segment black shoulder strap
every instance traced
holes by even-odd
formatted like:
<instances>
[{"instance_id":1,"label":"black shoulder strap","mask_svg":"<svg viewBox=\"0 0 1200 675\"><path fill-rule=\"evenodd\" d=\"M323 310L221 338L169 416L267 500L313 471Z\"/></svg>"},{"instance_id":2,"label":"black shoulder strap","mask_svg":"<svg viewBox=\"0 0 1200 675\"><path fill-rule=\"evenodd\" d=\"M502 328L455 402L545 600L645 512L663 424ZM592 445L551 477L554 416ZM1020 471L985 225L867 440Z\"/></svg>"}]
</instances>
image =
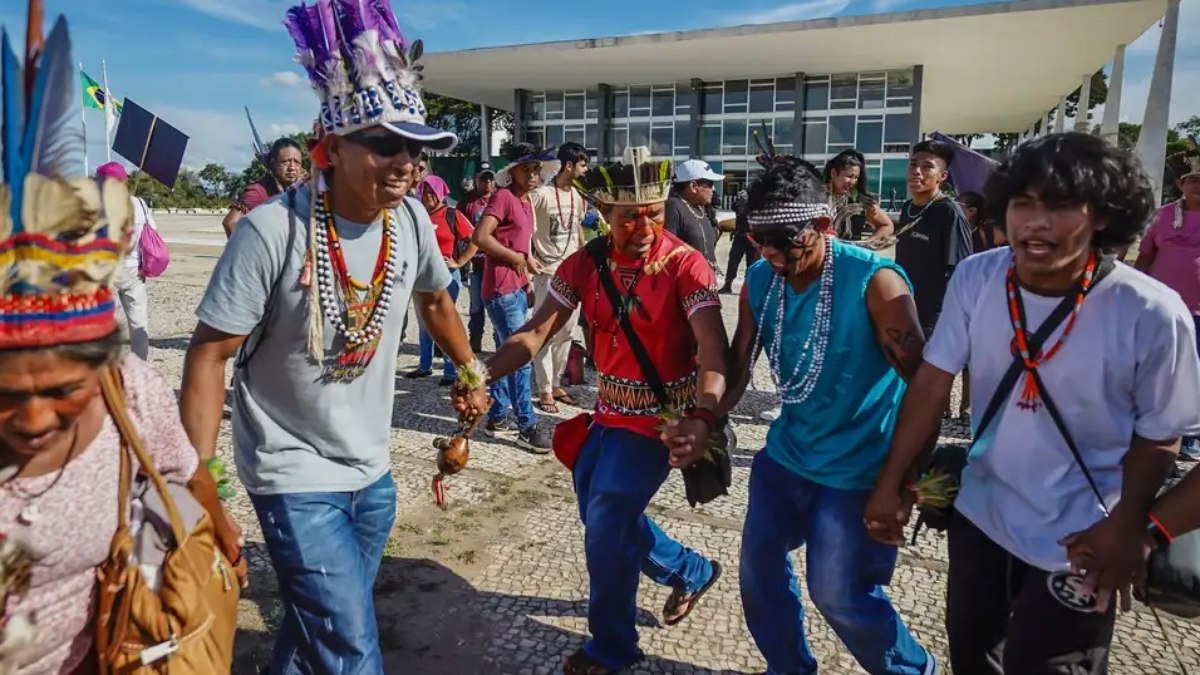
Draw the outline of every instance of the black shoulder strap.
<instances>
[{"instance_id":1,"label":"black shoulder strap","mask_svg":"<svg viewBox=\"0 0 1200 675\"><path fill-rule=\"evenodd\" d=\"M643 344L635 332L629 317L627 304L618 290L608 265L608 238L598 237L587 244L585 248L595 263L599 280L612 307L617 316L628 343L661 408L669 411L671 404L666 388Z\"/></svg>"},{"instance_id":2,"label":"black shoulder strap","mask_svg":"<svg viewBox=\"0 0 1200 675\"><path fill-rule=\"evenodd\" d=\"M297 236L297 219L296 206L297 196L295 188L288 188L286 197L289 217L289 227L287 245L282 260L280 270L270 289L262 317L243 343L235 360L234 367L238 370L244 369L250 360L265 340L267 329L276 304L276 300L288 268L288 264Z\"/></svg>"},{"instance_id":3,"label":"black shoulder strap","mask_svg":"<svg viewBox=\"0 0 1200 675\"><path fill-rule=\"evenodd\" d=\"M447 207L447 213L446 220L451 230L456 244L460 239L457 218L458 213L455 207Z\"/></svg>"},{"instance_id":4,"label":"black shoulder strap","mask_svg":"<svg viewBox=\"0 0 1200 675\"><path fill-rule=\"evenodd\" d=\"M1007 400L1020 376L1025 371L1022 357L1018 353L1002 378L986 408L975 433L972 445L977 442ZM1030 338L1028 344L1030 353L1036 354L1052 334L1071 312L1074 306L1074 292L1063 299ZM1114 259L1105 255L1101 261L1099 269L1090 289L1092 289L1115 268ZM1047 410L1054 419L1057 413L1052 407L1052 403L1047 401ZM1060 426L1060 431L1065 431L1065 427ZM1039 382L1039 388L1044 391ZM1069 439L1067 444L1073 444Z\"/></svg>"}]
</instances>

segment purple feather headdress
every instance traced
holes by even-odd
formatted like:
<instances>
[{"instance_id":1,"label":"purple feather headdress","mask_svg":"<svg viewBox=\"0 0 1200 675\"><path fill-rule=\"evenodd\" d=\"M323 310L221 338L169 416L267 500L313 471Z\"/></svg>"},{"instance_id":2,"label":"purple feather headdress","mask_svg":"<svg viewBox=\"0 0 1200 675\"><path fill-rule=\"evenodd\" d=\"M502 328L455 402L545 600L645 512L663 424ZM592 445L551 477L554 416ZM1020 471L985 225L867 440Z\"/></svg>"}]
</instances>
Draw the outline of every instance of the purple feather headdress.
<instances>
[{"instance_id":1,"label":"purple feather headdress","mask_svg":"<svg viewBox=\"0 0 1200 675\"><path fill-rule=\"evenodd\" d=\"M407 128L417 140L430 141L437 135L437 144L445 146L452 135L424 127L426 110L417 88L422 68L417 62L422 52L421 41L410 42L403 34L387 0L318 0L315 5L302 4L289 10L284 22L296 45L298 62L303 66L314 89L322 101L321 121L326 132L344 135L367 127L383 124L402 134Z\"/></svg>"}]
</instances>

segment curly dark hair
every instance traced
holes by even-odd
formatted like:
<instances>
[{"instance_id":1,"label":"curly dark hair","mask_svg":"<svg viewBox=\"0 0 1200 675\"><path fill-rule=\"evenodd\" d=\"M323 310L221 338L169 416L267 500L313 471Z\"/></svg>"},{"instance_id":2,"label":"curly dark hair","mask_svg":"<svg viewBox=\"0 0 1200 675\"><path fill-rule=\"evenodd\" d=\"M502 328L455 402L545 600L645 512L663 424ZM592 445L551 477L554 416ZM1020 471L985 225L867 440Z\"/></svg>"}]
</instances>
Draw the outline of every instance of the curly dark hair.
<instances>
[{"instance_id":1,"label":"curly dark hair","mask_svg":"<svg viewBox=\"0 0 1200 675\"><path fill-rule=\"evenodd\" d=\"M1031 193L1050 206L1076 206L1085 204L1106 227L1093 235L1093 246L1104 250L1131 245L1143 231L1156 209L1152 186L1140 162L1133 155L1095 136L1078 132L1066 132L1046 136L1024 143L994 170L985 187L985 215L1000 228L1006 228L1006 212L1009 201L1019 195Z\"/></svg>"},{"instance_id":2,"label":"curly dark hair","mask_svg":"<svg viewBox=\"0 0 1200 675\"><path fill-rule=\"evenodd\" d=\"M792 156L780 157L757 179L749 186L745 207L747 212L752 212L776 203L796 202L813 203L822 203L828 200L827 189L821 173L812 163Z\"/></svg>"}]
</instances>

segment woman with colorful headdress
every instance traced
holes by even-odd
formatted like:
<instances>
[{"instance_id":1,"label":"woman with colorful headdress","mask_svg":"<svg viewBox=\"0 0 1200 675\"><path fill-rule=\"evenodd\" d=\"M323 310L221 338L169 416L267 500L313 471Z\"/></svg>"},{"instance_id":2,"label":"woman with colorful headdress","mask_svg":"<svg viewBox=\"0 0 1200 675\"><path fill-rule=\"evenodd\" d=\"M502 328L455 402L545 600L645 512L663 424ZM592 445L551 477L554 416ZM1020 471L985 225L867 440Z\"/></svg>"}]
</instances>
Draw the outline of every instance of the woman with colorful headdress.
<instances>
[{"instance_id":1,"label":"woman with colorful headdress","mask_svg":"<svg viewBox=\"0 0 1200 675\"><path fill-rule=\"evenodd\" d=\"M32 644L16 657L21 673L72 672L90 667L95 626L96 568L107 560L118 526L118 513L132 508L118 499L122 447L128 441L115 419L128 413L156 471L170 482L186 485L213 520L226 559L240 562L240 534L219 503L215 484L183 431L173 390L141 359L127 355L116 319L112 281L121 264L133 217L129 193L121 181L86 178L77 75L65 18L59 18L48 38L42 39L42 1L31 0L24 66L6 45L1 57L3 94L0 152L3 179L0 196L0 533L24 541L34 557L27 594L7 601L4 617L33 613L37 628ZM125 403L120 406L101 392L104 379L122 381ZM0 649L10 657L6 636Z\"/></svg>"},{"instance_id":2,"label":"woman with colorful headdress","mask_svg":"<svg viewBox=\"0 0 1200 675\"><path fill-rule=\"evenodd\" d=\"M643 511L672 469L689 466L705 456L706 449L668 447L661 438L664 418L675 419L680 434L707 438L718 422L712 411L724 390L726 337L712 269L704 255L664 230L671 175L671 163L646 161L649 150L642 147L623 162L591 168L579 182L611 227L610 233L594 239L559 265L547 296L527 324L500 347L487 365L493 381L525 366L550 338L567 324L577 307L589 323L595 362L600 377L595 411L560 424L554 433L554 453L573 473L580 514L585 526L585 549L590 577L589 625L593 638L565 661L566 675L601 675L618 672L641 659L636 628L636 590L640 573L671 589L662 617L667 626L683 621L720 576L721 566L670 538ZM631 337L622 326L621 313L627 316L630 329L656 370L657 379L640 366ZM461 390L454 392L455 406L462 412L470 407Z\"/></svg>"}]
</instances>

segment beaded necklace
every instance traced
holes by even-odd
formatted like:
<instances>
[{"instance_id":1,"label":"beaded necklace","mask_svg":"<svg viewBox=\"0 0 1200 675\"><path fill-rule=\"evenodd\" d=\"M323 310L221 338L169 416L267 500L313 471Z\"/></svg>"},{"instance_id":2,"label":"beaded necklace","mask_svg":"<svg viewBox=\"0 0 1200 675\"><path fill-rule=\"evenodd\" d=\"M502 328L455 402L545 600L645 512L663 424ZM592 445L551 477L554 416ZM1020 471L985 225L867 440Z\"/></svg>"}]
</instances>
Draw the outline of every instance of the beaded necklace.
<instances>
[{"instance_id":1,"label":"beaded necklace","mask_svg":"<svg viewBox=\"0 0 1200 675\"><path fill-rule=\"evenodd\" d=\"M361 376L375 354L381 337L383 324L387 316L396 276L398 249L395 244L398 229L389 209L384 211L384 222L379 254L369 283L361 282L350 276L327 191L316 196L316 223L324 225L315 227L317 273L316 277L323 316L344 339L342 350L333 363L326 368L325 378L334 381L349 381Z\"/></svg>"},{"instance_id":2,"label":"beaded necklace","mask_svg":"<svg viewBox=\"0 0 1200 675\"><path fill-rule=\"evenodd\" d=\"M572 239L577 238L576 230L575 189L570 187L570 210L566 226L568 234L560 248L555 242L555 235L562 231L561 224L561 217L563 212L560 199L560 191L556 184L551 185L555 195L555 202L560 219L560 228L556 229L552 227L549 239L554 251L552 259L546 259L534 252L535 257L542 263L551 264L559 262L565 258Z\"/></svg>"},{"instance_id":3,"label":"beaded necklace","mask_svg":"<svg viewBox=\"0 0 1200 675\"><path fill-rule=\"evenodd\" d=\"M825 255L819 280L819 293L811 329L789 376L784 381L782 363L782 339L786 314L786 285L783 275L775 275L766 293L766 299L760 312L755 345L762 345L763 329L767 319L766 312L771 303L772 295L778 293L778 299L775 306L775 323L771 344L764 346L768 356L771 375L783 404L787 405L803 403L811 395L822 372L830 335L832 319L834 262L832 236L824 235Z\"/></svg>"},{"instance_id":4,"label":"beaded necklace","mask_svg":"<svg viewBox=\"0 0 1200 675\"><path fill-rule=\"evenodd\" d=\"M1029 355L1028 336L1024 309L1017 283L1015 257L1010 264L1006 278L1006 286L1010 319L1014 334L1014 342L1024 364L1024 383L1018 407L1035 413L1041 404L1037 382L1033 376L1038 366L1050 360L1058 352L1073 329L1085 297L1092 287L1097 272L1097 257L1095 252L1090 252L1083 277L1076 295L1071 315L1061 335L1048 351L1042 351L1035 355Z\"/></svg>"}]
</instances>

